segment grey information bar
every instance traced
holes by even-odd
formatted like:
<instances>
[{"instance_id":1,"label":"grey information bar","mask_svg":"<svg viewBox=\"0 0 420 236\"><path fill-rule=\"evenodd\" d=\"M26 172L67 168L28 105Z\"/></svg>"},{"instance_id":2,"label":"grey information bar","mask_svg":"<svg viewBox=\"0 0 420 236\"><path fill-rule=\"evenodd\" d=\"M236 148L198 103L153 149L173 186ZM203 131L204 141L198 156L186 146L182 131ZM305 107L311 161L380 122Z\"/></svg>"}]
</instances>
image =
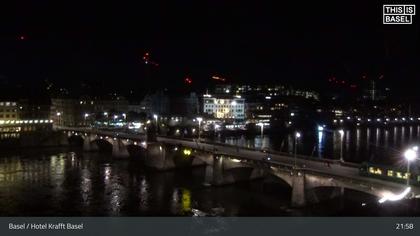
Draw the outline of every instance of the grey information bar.
<instances>
[{"instance_id":1,"label":"grey information bar","mask_svg":"<svg viewBox=\"0 0 420 236\"><path fill-rule=\"evenodd\" d=\"M403 218L395 217L339 217L335 218L329 217L67 217L2 217L0 221L0 235L67 235L112 236L135 235L142 236L149 235L153 236L198 235L250 235L254 236L271 235L280 235L295 236L299 235L312 236L326 236L330 235L341 236L371 235L375 236L398 235L420 235L420 217Z\"/></svg>"}]
</instances>

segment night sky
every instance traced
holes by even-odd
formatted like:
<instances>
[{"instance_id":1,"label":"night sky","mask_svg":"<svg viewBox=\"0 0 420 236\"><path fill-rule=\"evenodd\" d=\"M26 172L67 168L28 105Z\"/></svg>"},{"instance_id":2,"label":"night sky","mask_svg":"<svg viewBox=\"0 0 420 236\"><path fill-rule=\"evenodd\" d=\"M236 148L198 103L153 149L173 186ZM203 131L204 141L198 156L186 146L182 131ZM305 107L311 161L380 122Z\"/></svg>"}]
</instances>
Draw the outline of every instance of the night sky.
<instances>
[{"instance_id":1,"label":"night sky","mask_svg":"<svg viewBox=\"0 0 420 236\"><path fill-rule=\"evenodd\" d=\"M358 81L363 74L373 78L384 74L384 81L397 90L414 89L419 76L419 26L420 16L414 16L414 25L382 25L382 1L308 1L255 1L251 3L243 1L149 1L145 3L130 4L119 1L107 4L102 1L84 1L80 4L73 1L39 1L16 1L16 5L0 6L0 79L20 83L37 83L45 79L64 85L77 84L81 81L98 86L117 88L141 88L146 86L148 76L152 73L155 81L168 87L181 83L187 75L199 86L208 84L211 76L216 74L225 77L231 82L248 83L290 83L297 86L322 89L325 82L332 76L351 82ZM152 59L160 65L151 71L143 64L142 57L145 52L149 52Z\"/></svg>"}]
</instances>

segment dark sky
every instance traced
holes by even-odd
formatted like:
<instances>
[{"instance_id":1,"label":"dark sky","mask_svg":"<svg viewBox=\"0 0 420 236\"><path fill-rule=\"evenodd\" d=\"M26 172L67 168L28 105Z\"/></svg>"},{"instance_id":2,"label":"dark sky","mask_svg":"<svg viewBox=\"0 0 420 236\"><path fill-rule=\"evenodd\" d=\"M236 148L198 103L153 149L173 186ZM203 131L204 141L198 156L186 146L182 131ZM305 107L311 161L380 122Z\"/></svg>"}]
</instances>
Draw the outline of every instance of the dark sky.
<instances>
[{"instance_id":1,"label":"dark sky","mask_svg":"<svg viewBox=\"0 0 420 236\"><path fill-rule=\"evenodd\" d=\"M102 1L33 1L16 1L14 6L0 6L0 77L15 81L36 82L46 78L63 84L84 81L91 83L127 87L144 87L148 74L141 59L144 52L150 52L153 60L159 63L158 72L153 71L155 81L165 84L181 83L185 75L193 78L195 84L207 84L211 75L216 74L226 77L231 81L261 83L265 82L290 83L302 86L319 88L331 75L351 81L358 80L363 73L373 78L383 74L386 81L393 85L407 84L406 88L413 88L419 78L419 26L420 16L414 16L414 25L382 25L382 1L299 1L255 1L251 3L237 0L185 1L139 1L135 5L117 1L107 4Z\"/></svg>"}]
</instances>

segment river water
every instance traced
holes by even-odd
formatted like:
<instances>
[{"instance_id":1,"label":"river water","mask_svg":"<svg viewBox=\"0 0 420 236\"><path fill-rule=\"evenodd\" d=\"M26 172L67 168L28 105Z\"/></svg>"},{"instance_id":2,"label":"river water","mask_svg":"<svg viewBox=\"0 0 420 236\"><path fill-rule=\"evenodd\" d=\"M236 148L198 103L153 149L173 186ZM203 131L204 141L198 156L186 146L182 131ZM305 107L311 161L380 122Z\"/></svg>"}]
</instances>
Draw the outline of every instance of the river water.
<instances>
[{"instance_id":1,"label":"river water","mask_svg":"<svg viewBox=\"0 0 420 236\"><path fill-rule=\"evenodd\" d=\"M376 199L368 195L348 190L342 192L338 189L319 189L312 192L319 202L302 209L294 209L290 207L291 189L273 178L217 187L206 187L202 185L205 171L201 167L160 172L144 167L141 156L135 156L128 160L117 160L112 158L110 153L105 152L91 153L84 152L77 147L62 149L37 149L8 151L0 154L0 216L190 216L195 215L232 216L332 216L419 215L418 202L408 201L398 204L378 205Z\"/></svg>"}]
</instances>

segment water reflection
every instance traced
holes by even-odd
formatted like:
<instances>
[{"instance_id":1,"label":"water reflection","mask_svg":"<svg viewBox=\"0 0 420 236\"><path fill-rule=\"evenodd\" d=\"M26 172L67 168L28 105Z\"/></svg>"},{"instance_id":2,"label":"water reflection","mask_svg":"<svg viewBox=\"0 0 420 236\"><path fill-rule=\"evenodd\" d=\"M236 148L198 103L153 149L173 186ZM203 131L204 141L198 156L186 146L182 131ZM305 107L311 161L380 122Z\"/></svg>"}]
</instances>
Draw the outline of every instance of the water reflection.
<instances>
[{"instance_id":1,"label":"water reflection","mask_svg":"<svg viewBox=\"0 0 420 236\"><path fill-rule=\"evenodd\" d=\"M318 156L320 158L322 158L324 149L324 144L323 146L324 138L324 132L320 131L318 131L318 146L317 144Z\"/></svg>"},{"instance_id":2,"label":"water reflection","mask_svg":"<svg viewBox=\"0 0 420 236\"><path fill-rule=\"evenodd\" d=\"M205 168L159 172L145 168L141 161L135 160L113 160L110 154L98 153L64 152L49 154L40 153L36 155L32 153L14 156L0 156L0 215L5 216L163 216L171 215L180 216L190 216L193 209L198 209L204 212L221 211L225 216L249 215L261 215L265 216L276 215L330 215L338 211L336 205L321 205L317 208L298 209L290 209L290 189L280 184L275 180L268 179L243 183L221 187L204 187L202 184L204 180ZM316 132L312 139L307 133L307 138L300 140L298 151L303 153L308 152L313 152L313 142L318 146L318 156L325 151L327 158L331 150L333 133L325 132L321 134ZM284 146L285 150L294 143L291 136L272 137L267 135L267 144L276 147ZM345 142L351 147L356 133L350 131L345 133ZM255 138L241 137L238 141L238 145L254 144ZM355 206L353 202L349 201L342 205L348 207L346 212L354 212ZM357 213L373 214L363 209L357 209ZM360 139L364 138L363 132L359 132Z\"/></svg>"},{"instance_id":3,"label":"water reflection","mask_svg":"<svg viewBox=\"0 0 420 236\"><path fill-rule=\"evenodd\" d=\"M316 156L320 158L339 159L341 151L341 142L343 142L343 156L344 160L356 162L369 161L385 162L392 159L400 158L395 150L401 150L406 146L413 143L420 143L420 125L415 128L413 126L403 127L379 127L375 128L361 127L344 130L343 140L341 140L341 136L338 130L328 130L309 132L305 132L302 137L298 140L298 153L310 156ZM292 133L287 134L265 135L263 139L259 136L252 137L240 136L236 137L220 138L215 141L230 143L237 139L242 141L238 143L238 146L245 142L247 147L254 147L259 148L264 147L293 154L294 148L294 137Z\"/></svg>"}]
</instances>

